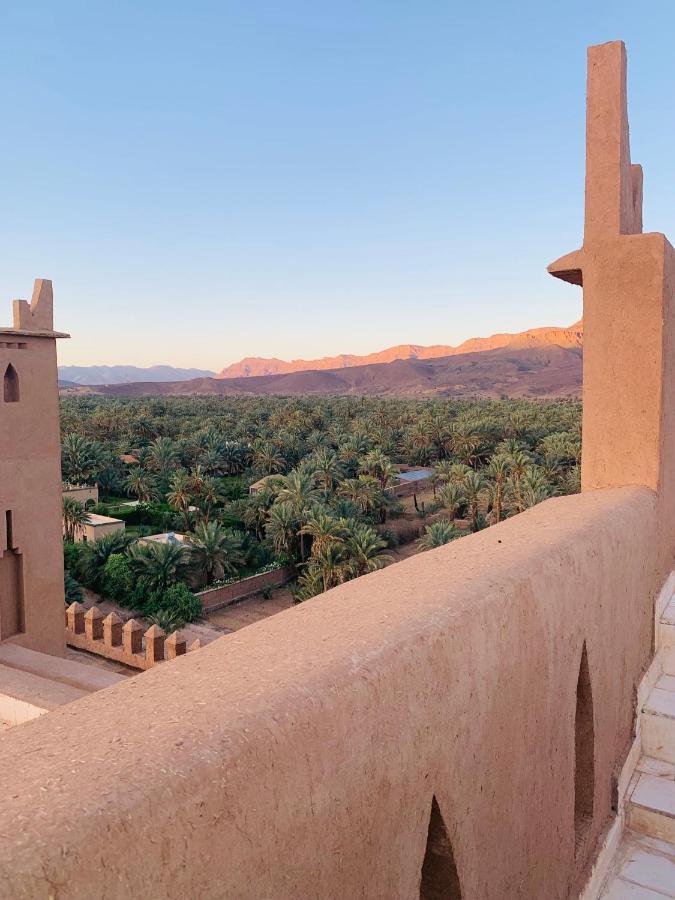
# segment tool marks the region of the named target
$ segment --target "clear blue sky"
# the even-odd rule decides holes
[[[217,369],[245,355],[292,357],[373,351],[400,342],[455,343],[474,335],[575,321],[581,313],[580,292],[545,275],[546,263],[579,245],[582,219],[585,51],[588,44],[622,37],[628,45],[633,158],[645,166],[645,228],[675,234],[675,5],[671,2],[636,3],[570,0],[564,4],[533,2],[456,3],[418,0],[252,0],[208,2],[201,0],[35,0],[3,3],[0,9],[0,100],[4,125],[0,151],[0,321],[7,322],[10,298],[29,295],[34,276],[54,279],[58,326],[74,335],[60,346],[60,362],[193,365]]]

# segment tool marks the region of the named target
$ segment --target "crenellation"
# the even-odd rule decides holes
[[[68,629],[73,635],[83,634],[85,631],[85,610],[81,603],[75,601],[67,608],[67,617]]]
[[[122,621],[118,614],[113,611],[106,616],[103,621],[104,641],[107,648],[116,647],[122,645]]]
[[[180,631],[175,631],[167,637],[164,645],[165,649],[165,658],[168,660],[174,659],[179,656],[187,654],[187,642]]]
[[[144,635],[146,656],[146,660],[149,667],[164,660],[164,644],[166,636],[165,632],[158,625],[154,624],[147,629]]]
[[[125,653],[129,656],[134,656],[142,652],[143,630],[141,623],[134,619],[130,619],[124,625],[122,629],[123,639],[123,648]]]
[[[143,671],[151,668],[159,663],[187,654],[187,641],[178,630],[168,636],[156,623],[145,629],[141,622],[132,618],[124,624],[118,614],[113,611],[104,617],[103,612],[95,605],[86,611],[80,603],[74,602],[68,609],[66,615],[66,641],[69,646],[121,663],[131,668]],[[195,641],[189,649],[197,649],[200,643]]]
[[[89,641],[95,641],[103,640],[103,621],[104,617],[103,614],[97,606],[92,606],[85,614],[85,634]]]

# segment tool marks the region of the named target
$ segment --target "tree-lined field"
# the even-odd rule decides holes
[[[178,599],[183,605],[182,620],[195,614],[176,585],[199,586],[245,575],[277,563],[291,562],[298,570],[295,596],[299,601],[386,564],[402,533],[395,520],[411,515],[428,524],[418,542],[420,550],[442,545],[466,532],[484,528],[554,495],[579,490],[580,403],[569,401],[423,400],[356,398],[188,397],[116,399],[87,395],[62,399],[62,464],[64,480],[76,484],[98,484],[103,501],[97,510],[126,519],[126,537],[112,536],[77,550],[69,544],[66,556],[70,576],[124,602],[168,617]],[[435,469],[434,493],[408,511],[392,493],[400,465],[426,465]],[[174,529],[188,536],[186,546],[130,544],[139,535]],[[66,531],[71,538],[82,510],[66,509]],[[119,507],[121,497],[140,501],[137,507]],[[265,478],[257,493],[249,494],[249,485]]]

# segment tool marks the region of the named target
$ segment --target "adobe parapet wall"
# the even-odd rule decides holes
[[[83,699],[5,734],[0,742],[0,897],[46,897],[73,898],[145,896],[291,900],[333,898],[412,899],[420,896],[420,878],[433,796],[446,823],[464,898],[566,898],[577,886],[611,813],[613,776],[630,744],[636,686],[651,657],[653,601],[665,573],[657,571],[658,534],[654,492],[639,487],[611,489],[550,500],[506,522],[342,586],[179,659]],[[593,699],[594,763],[593,818],[575,854],[575,723],[578,676],[585,643]]]

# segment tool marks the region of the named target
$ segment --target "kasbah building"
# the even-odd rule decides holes
[[[468,900],[674,897],[675,886],[675,252],[664,234],[642,232],[642,169],[630,159],[624,44],[612,41],[588,50],[585,225],[582,246],[549,265],[550,274],[584,290],[584,350],[582,494],[552,499],[481,532],[368,575],[192,652],[157,629],[144,634],[96,611],[64,607],[56,343],[51,282],[37,280],[31,301],[14,301],[13,326],[0,330],[0,714],[0,898],[230,898],[234,900]],[[66,641],[102,647],[111,659],[143,658],[137,675],[128,678],[66,657]]]

